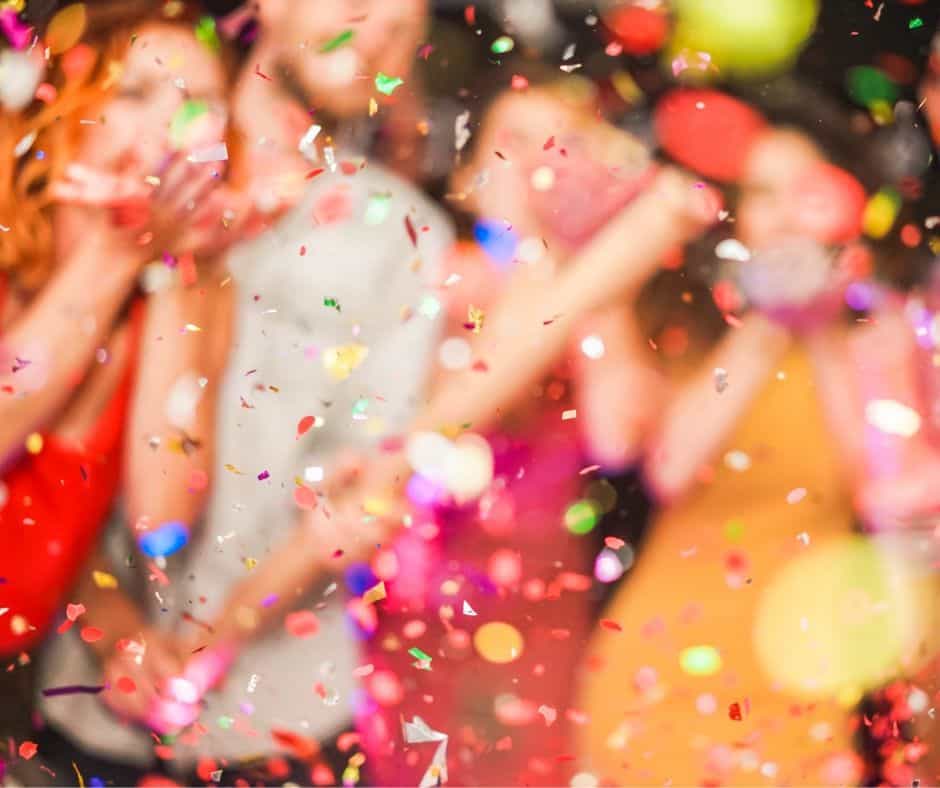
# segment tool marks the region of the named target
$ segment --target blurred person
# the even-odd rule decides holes
[[[447,220],[422,194],[371,158],[371,140],[357,133],[375,100],[379,117],[412,88],[400,86],[390,99],[374,88],[377,72],[405,79],[424,30],[426,8],[419,0],[398,4],[322,2],[316,8],[268,0],[257,4],[259,33],[231,92],[232,115],[244,149],[243,196],[264,218],[252,225],[258,237],[234,248],[227,261],[235,292],[233,343],[219,397],[215,432],[199,435],[213,449],[212,492],[205,520],[194,525],[188,545],[161,566],[137,557],[133,571],[120,573],[120,589],[85,589],[98,598],[103,616],[120,616],[157,643],[170,642],[149,661],[111,641],[102,665],[76,641],[60,640],[48,674],[61,683],[111,684],[101,697],[83,695],[44,699],[43,708],[61,735],[100,776],[137,774],[150,768],[173,773],[187,782],[286,781],[334,783],[347,767],[355,771],[360,760],[342,735],[351,722],[359,656],[345,611],[346,593],[328,577],[315,589],[286,588],[279,602],[308,611],[307,626],[272,632],[239,652],[213,648],[212,622],[232,585],[269,567],[271,548],[292,528],[303,508],[315,505],[311,484],[334,473],[344,447],[366,447],[407,421],[422,387],[437,326],[434,309],[422,305],[426,279],[434,275],[450,237]],[[152,512],[134,505],[135,489],[127,489],[129,530],[118,523],[112,548],[115,557],[132,552],[140,514]],[[151,491],[165,511],[178,490]],[[171,758],[153,736],[174,735]]]
[[[915,479],[916,494],[869,506],[880,460],[906,462],[917,455],[926,475],[936,472],[940,459],[919,437],[903,445],[879,435],[869,445],[872,401],[919,404],[911,389],[910,341],[896,332],[897,308],[874,312],[878,324],[848,333],[836,319],[844,286],[833,283],[865,263],[853,247],[861,230],[862,188],[830,165],[808,136],[783,128],[758,134],[742,151],[741,193],[735,214],[735,238],[750,251],[750,297],[758,309],[738,319],[696,370],[689,353],[663,388],[645,394],[664,402],[660,424],[640,439],[646,482],[661,504],[638,564],[604,615],[617,624],[616,632],[599,630],[588,653],[581,707],[589,719],[583,730],[583,769],[604,783],[753,784],[757,781],[839,785],[864,779],[863,763],[853,749],[854,727],[861,723],[853,709],[863,691],[899,670],[914,670],[931,651],[935,583],[871,540],[853,534],[857,510],[869,528],[891,529],[888,520],[934,510],[936,503]],[[695,332],[706,320],[692,316],[662,321],[695,348]],[[810,285],[828,259],[840,271]],[[890,626],[872,612],[871,604],[884,605]],[[858,349],[868,349],[869,369],[859,364]],[[891,474],[892,490],[912,479]]]
[[[605,169],[585,151],[604,147],[623,172],[597,186],[607,191],[598,210],[576,209],[553,251],[513,266],[492,311],[481,318],[476,299],[492,299],[493,276],[473,253],[446,275],[454,292],[444,294],[455,318],[468,308],[464,327],[476,363],[445,374],[434,386],[430,402],[411,424],[405,444],[437,430],[456,438],[466,428],[482,434],[498,424],[506,431],[493,439],[498,480],[480,509],[451,510],[440,523],[428,522],[428,511],[396,520],[407,527],[394,551],[380,552],[373,577],[358,562],[395,531],[397,499],[412,472],[399,441],[374,454],[348,485],[343,476],[328,480],[325,490],[330,493],[254,575],[236,587],[213,625],[215,640],[241,649],[256,633],[255,621],[273,626],[287,610],[285,590],[313,585],[320,575],[348,566],[358,581],[358,620],[365,629],[374,629],[377,615],[368,602],[371,580],[384,577],[392,607],[365,670],[373,702],[385,707],[376,728],[368,723],[374,707],[364,706],[365,733],[382,782],[416,780],[426,765],[416,747],[402,758],[390,720],[406,697],[408,713],[465,727],[451,747],[456,778],[497,782],[512,778],[552,781],[559,777],[536,744],[542,727],[535,724],[538,696],[563,705],[566,692],[557,675],[569,664],[585,619],[576,596],[591,584],[575,539],[561,536],[560,499],[570,500],[580,458],[571,426],[559,428],[567,387],[563,382],[539,387],[534,402],[526,396],[568,347],[571,323],[615,301],[659,266],[662,255],[703,229],[714,216],[716,206],[677,171],[647,172],[647,155],[634,140],[585,119],[548,92],[533,91],[531,97],[509,95],[493,108],[500,121],[486,127],[477,152],[458,179],[469,209],[495,219],[522,237],[538,232],[541,220],[527,214],[529,178],[545,161],[546,127],[560,129],[558,159],[563,161],[567,144],[577,159],[569,173],[575,185],[577,164]],[[407,648],[400,637],[434,637],[441,629],[465,629],[444,608],[472,617],[475,606],[508,616],[531,636],[523,657],[535,677],[522,685],[528,697],[502,697],[494,709],[493,692],[511,674],[486,665],[483,658],[453,665],[455,675],[413,679],[396,675]],[[456,600],[439,598],[438,584],[451,576],[464,577],[471,613],[455,611]],[[469,632],[453,631],[432,658],[468,656]],[[521,754],[493,757],[487,751],[508,748],[495,739],[503,724],[519,742]],[[528,571],[534,573],[522,604],[515,589]],[[568,282],[597,271],[597,281],[574,288]],[[561,723],[552,745],[563,750],[566,737]],[[416,615],[421,609],[443,616],[441,624]],[[532,624],[526,620],[528,603],[541,607]],[[478,437],[463,446],[487,455]],[[491,155],[504,160],[483,177]],[[549,620],[555,610],[565,621],[553,629]],[[547,496],[542,490],[548,479],[560,489]],[[453,492],[458,501],[476,498],[465,490]],[[555,671],[549,658],[565,653]],[[503,423],[503,410],[519,414]],[[572,637],[570,646],[559,645],[563,635]],[[579,253],[576,244],[594,236]],[[394,579],[386,570],[398,563]],[[436,697],[433,711],[423,704]],[[548,714],[562,709],[544,704]],[[516,340],[520,323],[525,339]]]
[[[5,672],[4,733],[26,736],[32,689],[30,656],[54,623],[112,505],[120,477],[123,436],[142,425],[142,414],[152,410],[155,391],[138,386],[142,378],[154,383],[152,359],[140,359],[141,344],[164,332],[172,362],[207,352],[202,337],[185,345],[174,335],[180,324],[166,316],[211,309],[212,298],[168,292],[141,299],[138,285],[146,265],[162,255],[166,259],[210,257],[225,246],[220,203],[214,200],[222,171],[218,165],[189,163],[186,152],[156,145],[155,127],[166,123],[185,98],[180,88],[162,89],[142,61],[153,54],[132,53],[122,78],[120,66],[129,47],[128,30],[113,31],[113,6],[103,3],[88,11],[86,43],[44,59],[35,33],[12,8],[2,11],[10,47],[1,53],[3,74],[2,127],[4,199],[0,204],[0,303],[2,356],[0,520],[4,533],[0,603],[8,614],[0,631],[0,650],[18,662]],[[212,88],[214,64],[184,87],[194,99]],[[147,17],[151,4],[121,3],[126,19]],[[197,448],[191,462],[196,468],[202,458]]]

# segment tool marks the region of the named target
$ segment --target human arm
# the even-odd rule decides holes
[[[179,645],[170,634],[153,629],[137,602],[120,587],[111,587],[94,579],[96,571],[101,576],[113,576],[113,567],[103,547],[99,547],[90,560],[73,595],[86,609],[76,625],[95,628],[102,633],[98,640],[85,639],[85,645],[100,662],[105,686],[101,698],[114,712],[124,718],[139,721],[145,718],[167,680],[181,672],[183,660]]]
[[[644,473],[649,489],[657,499],[669,501],[682,495],[693,483],[701,467],[713,457],[768,379],[791,341],[787,331],[759,314],[752,314],[744,318],[740,326],[729,331],[699,369],[683,384],[675,389],[665,405],[659,425],[650,437],[644,467]],[[726,370],[728,386],[720,392],[715,383],[715,368]]]
[[[129,525],[138,531],[170,521],[181,522],[191,528],[201,512],[207,495],[213,454],[216,399],[228,349],[231,318],[231,288],[221,286],[222,280],[217,269],[211,269],[193,287],[173,286],[148,296],[125,446],[125,504]]]

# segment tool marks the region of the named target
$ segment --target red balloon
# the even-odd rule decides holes
[[[721,181],[735,181],[741,176],[750,149],[768,127],[762,115],[746,104],[728,95],[710,89],[677,89],[668,94],[661,100],[654,113],[654,122],[660,145],[665,152],[678,162],[706,177]]]
[[[800,229],[819,242],[837,244],[851,241],[861,236],[863,216],[867,200],[865,189],[859,181],[847,171],[826,162],[821,162],[810,169],[796,181],[792,201]]]
[[[661,48],[668,34],[669,25],[667,16],[664,12],[633,5],[626,5],[613,10],[605,19],[606,24],[626,53],[639,56],[652,54]]]

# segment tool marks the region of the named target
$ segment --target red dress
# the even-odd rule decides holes
[[[42,449],[36,454],[25,453],[8,465],[0,481],[0,610],[0,656],[9,656],[34,647],[46,635],[93,546],[113,502],[118,485],[123,434],[133,380],[143,303],[137,302],[132,311],[132,345],[126,369],[114,394],[81,446],[62,441],[52,434],[42,433]],[[4,287],[0,280],[0,306],[5,299]],[[5,389],[0,396],[16,396]]]

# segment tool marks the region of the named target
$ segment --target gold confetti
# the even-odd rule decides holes
[[[350,344],[327,349],[322,355],[322,362],[325,369],[333,380],[340,381],[347,379],[352,373],[368,356],[368,347],[358,343]]]
[[[244,564],[246,568],[250,571],[254,569],[257,566],[258,560],[250,557],[246,557],[244,560]]]
[[[96,570],[92,571],[92,577],[95,584],[98,588],[107,589],[113,589],[118,587],[118,581],[114,576],[108,573]]]
[[[471,329],[474,334],[479,334],[483,326],[485,318],[485,314],[483,310],[471,305],[468,306],[468,316],[467,327]]]
[[[374,98],[370,98],[369,103],[369,108],[368,113],[370,117],[374,116],[378,111],[378,104]]]
[[[372,604],[378,601],[385,599],[387,595],[384,581],[379,581],[376,585],[366,590],[363,595],[363,601],[367,604]]]
[[[44,443],[42,435],[34,432],[27,437],[25,444],[26,449],[29,454],[36,455],[42,451]]]
[[[240,471],[235,465],[229,464],[225,464],[224,469],[237,475],[245,475],[244,472]]]

